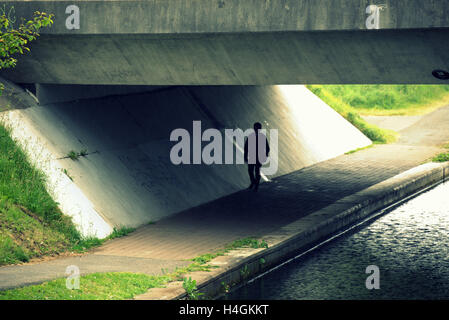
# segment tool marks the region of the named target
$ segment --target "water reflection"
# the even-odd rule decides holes
[[[449,183],[444,183],[397,208],[357,233],[343,237],[300,260],[295,261],[241,289],[228,295],[227,299],[449,299]],[[365,286],[366,277],[365,270],[368,265],[377,265],[380,269],[380,290],[368,290]]]

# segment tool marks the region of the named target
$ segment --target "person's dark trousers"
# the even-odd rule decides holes
[[[260,174],[261,164],[248,164],[248,171],[251,182],[251,184],[250,188],[254,187],[255,189],[256,190],[257,190],[259,185],[261,176]]]

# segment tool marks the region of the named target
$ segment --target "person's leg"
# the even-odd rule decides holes
[[[251,164],[248,164],[248,173],[250,178],[251,184],[249,187],[249,189],[253,188],[253,187],[255,184],[255,178],[254,173],[255,169],[255,165]]]
[[[255,167],[255,178],[254,182],[255,186],[255,190],[257,191],[260,181],[261,177],[260,170],[261,170],[261,166],[260,164],[256,164]]]

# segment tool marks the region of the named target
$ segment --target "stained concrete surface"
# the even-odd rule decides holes
[[[272,145],[272,159],[277,163],[278,171],[270,179],[337,156],[351,150],[371,144],[370,140],[332,109],[302,86],[278,86],[252,87],[172,87],[144,93],[138,93],[39,105],[20,110],[20,114],[28,122],[44,141],[45,148],[51,151],[52,157],[64,168],[101,218],[112,227],[129,226],[139,226],[219,198],[246,188],[250,184],[245,165],[173,165],[169,157],[171,147],[176,143],[169,140],[171,131],[178,128],[184,128],[192,132],[192,121],[200,119],[203,131],[207,128],[230,129],[241,128],[246,131],[256,121],[262,122],[265,129],[278,129],[279,145]],[[71,151],[88,150],[88,155],[75,161],[66,156]],[[17,121],[16,131],[22,130],[23,121]]]
[[[367,21],[372,13],[367,12],[367,7],[375,4],[367,0],[231,0],[221,1],[199,0],[169,0],[143,1],[73,1],[80,9],[80,29],[71,29],[66,26],[68,2],[62,1],[4,1],[4,11],[14,17],[31,17],[36,10],[55,14],[54,26],[42,29],[40,40],[31,44],[31,51],[19,59],[16,69],[2,70],[2,76],[18,83],[125,85],[236,85],[388,83],[444,83],[431,75],[434,69],[449,70],[448,18],[449,2],[445,0],[382,0],[383,10],[379,10],[379,30],[367,30]]]
[[[49,0],[40,1],[4,0],[6,14],[10,6],[14,6],[13,15],[20,17],[30,17],[35,10],[55,14],[55,23],[51,29],[44,29],[42,33],[65,34],[195,34],[210,33],[233,33],[301,31],[366,30],[367,10],[368,5],[383,5],[379,27],[383,29],[412,29],[449,27],[449,19],[446,13],[449,11],[449,3],[444,0],[383,0],[381,4],[366,0],[231,0],[218,1],[202,0],[156,0],[152,1],[140,0],[102,0],[92,1],[74,0],[70,2]],[[66,20],[73,12],[66,13],[66,8],[70,5],[78,6],[80,14],[80,29],[67,29]]]
[[[426,29],[400,30],[394,29],[380,30],[292,32],[230,33],[158,35],[140,34],[129,34],[62,35],[44,34],[35,42],[31,44],[31,51],[22,57],[15,68],[1,71],[1,76],[18,83],[122,85],[255,85],[300,84],[442,84],[446,82],[433,77],[432,71],[436,69],[449,70],[449,56],[448,29]]]

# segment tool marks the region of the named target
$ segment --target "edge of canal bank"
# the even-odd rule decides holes
[[[214,259],[208,264],[214,267],[209,271],[198,271],[185,275],[196,281],[198,291],[204,294],[203,297],[210,299],[216,298],[225,294],[234,287],[243,285],[249,280],[259,276],[292,258],[300,254],[304,253],[319,242],[326,241],[337,233],[349,228],[367,219],[374,218],[373,214],[433,185],[445,181],[449,173],[449,162],[444,163],[428,163],[418,166],[354,194],[343,198],[326,207],[293,222],[273,232],[261,237],[268,245],[267,249],[254,249],[248,248],[232,250],[225,255]],[[176,300],[189,298],[183,287],[183,281],[177,281],[168,284],[166,288],[157,288],[151,289],[146,293],[135,297],[136,300]]]

